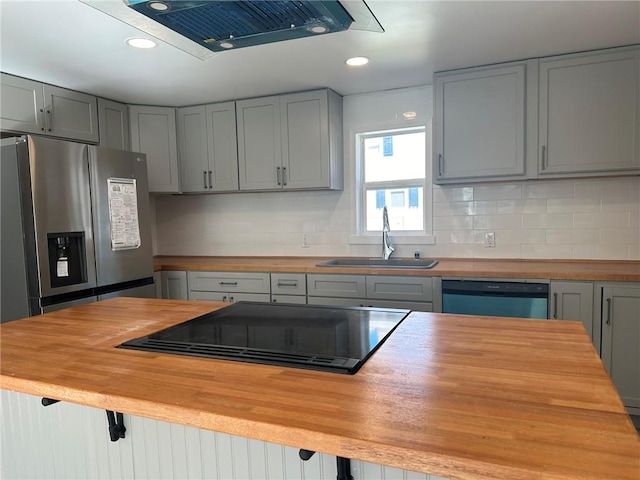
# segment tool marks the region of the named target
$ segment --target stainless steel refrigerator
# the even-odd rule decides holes
[[[35,136],[2,139],[1,160],[1,209],[0,306],[2,322],[116,296],[155,297],[146,159],[145,155]]]

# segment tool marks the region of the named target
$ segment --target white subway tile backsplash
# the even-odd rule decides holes
[[[573,257],[574,259],[615,260],[628,260],[628,249],[622,248],[618,245],[572,245],[573,253]]]
[[[541,182],[525,183],[522,188],[522,198],[527,199],[564,199],[573,197],[573,186],[571,182],[555,181],[539,181]]]
[[[637,229],[609,229],[605,228],[599,230],[599,243],[601,246],[610,245],[631,245],[640,243],[640,231]]]
[[[501,229],[505,229],[522,228],[523,224],[522,215],[479,215],[474,217],[473,218],[473,227],[476,229],[494,230]]]
[[[473,216],[450,216],[448,217],[434,217],[433,221],[434,230],[450,230],[473,229]]]
[[[597,244],[599,241],[599,229],[579,229],[575,228],[573,229],[548,229],[544,231],[546,234],[546,243],[551,244],[579,245],[592,244]]]
[[[573,213],[573,224],[575,228],[629,228],[630,224],[630,214],[623,212],[613,212],[609,213]]]
[[[522,198],[522,185],[518,184],[491,184],[493,185],[474,186],[474,200],[494,200],[517,199]]]
[[[571,213],[548,213],[546,214],[527,214],[523,215],[523,228],[572,228],[573,224],[573,218]]]
[[[470,201],[474,200],[474,188],[469,186],[459,187],[449,187],[433,186],[433,199],[434,203],[447,203],[459,201]]]
[[[599,198],[579,197],[581,198],[547,199],[547,213],[574,213],[601,212],[601,202]]]
[[[522,254],[523,258],[542,259],[563,259],[572,258],[572,245],[559,245],[539,244],[537,245],[529,244],[527,245],[522,245]]]
[[[535,213],[546,213],[547,209],[547,203],[546,199],[513,199],[509,200],[500,200],[496,202],[496,214],[512,214]]]

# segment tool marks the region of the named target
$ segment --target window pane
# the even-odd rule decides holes
[[[424,231],[424,222],[423,187],[412,187],[402,189],[394,188],[384,190],[376,189],[371,189],[366,191],[366,203],[365,207],[366,217],[366,230],[369,232],[382,230],[382,207],[378,207],[381,194],[390,201],[387,205],[391,231]],[[415,204],[412,204],[412,200],[415,200]]]
[[[418,133],[399,134],[365,138],[364,143],[364,160],[365,182],[380,181],[389,181],[420,178],[425,178],[425,132],[416,132]]]

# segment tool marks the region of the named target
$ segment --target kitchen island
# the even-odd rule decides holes
[[[118,298],[4,324],[0,327],[1,349],[0,380],[3,389],[311,450],[421,472],[462,479],[616,478],[637,480],[640,469],[640,440],[582,325],[576,322],[541,321],[412,312],[354,376],[306,370],[118,349],[120,343],[190,319],[225,305],[220,303]]]

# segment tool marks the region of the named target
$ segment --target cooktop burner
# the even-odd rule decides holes
[[[411,311],[402,309],[366,308],[298,305],[246,302],[240,302],[146,336],[126,341],[118,347],[147,351],[187,355],[311,369],[350,374],[355,373]]]

